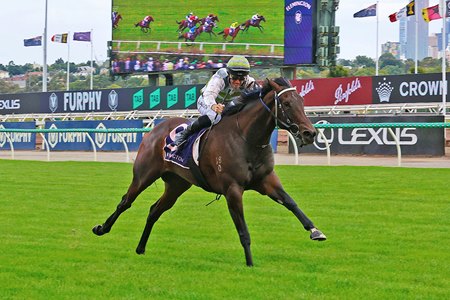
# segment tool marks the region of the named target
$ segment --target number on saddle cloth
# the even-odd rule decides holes
[[[181,148],[173,145],[174,140],[177,133],[185,130],[188,124],[184,123],[173,129],[165,139],[164,154],[164,160],[169,161],[189,170],[190,168],[189,163],[191,157],[198,157],[198,144],[195,140],[199,139],[208,128],[203,128],[200,132],[194,133],[188,137],[186,141]]]

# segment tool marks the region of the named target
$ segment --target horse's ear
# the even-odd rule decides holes
[[[267,78],[266,79],[271,87],[275,90],[277,91],[281,89],[281,87],[274,81]]]

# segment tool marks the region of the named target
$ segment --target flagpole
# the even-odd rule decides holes
[[[378,14],[379,8],[379,1],[377,0],[376,7],[376,43],[376,76],[378,76],[379,70],[379,62],[378,51],[379,33],[379,12]]]
[[[91,29],[90,44],[91,42],[91,71],[90,86],[91,91],[93,88],[93,29]]]
[[[415,42],[415,74],[419,73],[418,72],[418,13],[416,13],[417,8],[416,4],[414,4],[415,6]]]
[[[70,89],[70,30],[67,34],[67,45],[68,49],[67,56],[67,70],[66,89],[68,92]]]
[[[43,92],[47,92],[47,18],[48,4],[48,0],[45,0],[45,21],[43,37],[43,71],[42,86],[42,90]]]

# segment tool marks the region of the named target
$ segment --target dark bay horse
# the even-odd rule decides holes
[[[249,27],[257,27],[262,33],[263,29],[263,26],[261,25],[260,24],[261,21],[265,21],[264,22],[267,20],[263,17],[265,16],[260,15],[258,19],[252,22],[251,18],[242,24],[241,25],[243,28],[243,32],[244,32],[248,31]]]
[[[312,222],[286,192],[274,170],[274,157],[270,142],[271,134],[276,125],[288,130],[305,144],[312,143],[316,134],[315,129],[305,114],[303,99],[285,78],[278,78],[273,80],[267,79],[262,88],[247,99],[241,95],[241,99],[247,103],[236,113],[225,116],[217,125],[213,126],[207,137],[203,136],[200,143],[202,149],[199,167],[208,185],[208,191],[225,196],[228,208],[243,247],[247,266],[253,266],[253,261],[250,246],[250,235],[244,218],[243,203],[243,193],[247,190],[255,190],[289,209],[301,223],[305,229],[311,232],[310,236],[311,240],[325,240],[326,236],[314,226]],[[180,118],[172,118],[155,126],[153,130],[145,135],[139,149],[133,168],[133,178],[128,190],[115,210],[102,225],[97,225],[92,229],[95,234],[100,236],[109,232],[120,215],[131,206],[138,195],[159,178],[165,182],[165,191],[155,203],[151,206],[145,227],[136,250],[137,254],[144,254],[150,234],[155,223],[163,213],[172,207],[180,196],[193,185],[201,186],[191,171],[175,164],[164,160],[163,148],[166,136],[176,127],[187,120]]]
[[[151,30],[150,25],[151,22],[154,22],[154,19],[151,15],[147,23],[143,20],[135,24],[135,27],[140,27],[142,32],[146,33],[150,31]]]
[[[231,38],[230,42],[233,42],[237,35],[240,30],[244,28],[241,26],[237,26],[239,27],[235,28],[234,32],[230,35],[230,28],[226,28],[222,31],[217,34],[221,35],[219,34],[223,35],[223,39],[226,40],[229,35],[232,39]]]
[[[119,21],[123,19],[121,15],[122,14],[118,14],[115,18],[113,22],[113,29],[114,29],[118,28],[118,25]]]

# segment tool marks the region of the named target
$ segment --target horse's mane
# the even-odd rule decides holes
[[[233,101],[236,105],[227,107],[222,114],[223,116],[232,115],[240,111],[248,104],[253,102],[258,99],[264,98],[272,89],[267,79],[262,86],[258,85],[252,88],[243,90],[240,97]],[[282,77],[271,79],[279,85],[284,86],[290,87],[291,85],[289,81]]]

